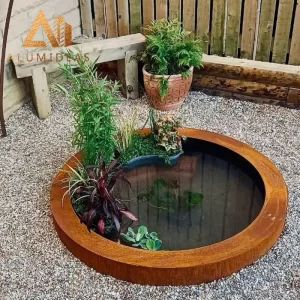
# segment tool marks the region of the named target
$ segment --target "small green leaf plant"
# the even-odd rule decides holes
[[[158,238],[157,232],[153,232],[149,233],[147,227],[145,226],[140,226],[137,231],[137,234],[130,226],[126,234],[122,233],[121,232],[121,236],[125,242],[131,244],[132,247],[142,248],[143,249],[152,251],[156,251],[160,249],[162,245],[162,241]]]
[[[187,78],[190,74],[189,70],[192,66],[197,67],[202,66],[202,49],[200,40],[190,38],[191,32],[184,30],[181,23],[177,19],[169,20],[162,19],[153,21],[150,25],[145,28],[146,34],[146,46],[145,50],[141,55],[141,60],[145,65],[146,70],[153,75],[174,75],[181,74],[183,78]],[[168,81],[166,77],[161,77],[159,84],[160,97],[165,97],[168,90]]]
[[[177,129],[181,127],[180,121],[173,115],[166,115],[162,116],[157,120],[152,121],[153,124],[151,126],[153,135],[159,146],[163,147],[168,154],[168,155],[172,155],[178,153],[182,150],[182,138],[179,134]]]

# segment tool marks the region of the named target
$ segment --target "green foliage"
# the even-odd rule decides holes
[[[121,236],[125,242],[129,243],[134,247],[142,248],[142,249],[154,251],[158,250],[161,248],[162,242],[158,237],[157,233],[153,232],[149,233],[147,227],[145,226],[140,226],[136,234],[133,229],[129,226],[127,234],[121,233]]]
[[[169,79],[165,77],[161,77],[159,80],[159,92],[161,97],[165,97],[167,95],[168,91],[169,84],[168,80]]]
[[[202,52],[201,43],[199,40],[189,39],[191,33],[183,29],[180,22],[176,19],[168,21],[164,19],[152,21],[152,22],[149,26],[145,28],[146,32],[146,48],[141,56],[141,60],[145,63],[147,71],[152,74],[159,75],[171,75],[182,74],[183,78],[189,76],[189,69],[193,66],[197,67],[202,66]],[[166,88],[168,85],[165,80],[160,80],[160,86],[159,84],[160,94],[162,97],[166,95]]]
[[[178,211],[183,212],[195,207],[200,204],[203,199],[203,194],[196,192],[188,191],[190,190],[183,191],[183,195],[180,195],[180,186],[178,180],[170,180],[168,181],[162,178],[157,178],[159,179],[155,179],[152,185],[146,193],[142,193],[138,195],[137,199],[140,201],[146,201],[152,206],[165,211],[169,213],[178,213]]]
[[[89,185],[88,182],[88,173],[87,171],[79,160],[76,163],[76,168],[72,168],[72,167],[68,165],[68,170],[61,170],[69,175],[69,176],[61,181],[66,184],[65,188],[67,188],[67,189],[62,198],[62,205],[63,207],[63,203],[66,196],[69,195],[73,205],[75,204],[77,214],[78,213],[80,213],[85,207],[84,202],[85,204],[85,200],[89,197],[86,195],[81,196],[83,197],[78,197],[74,201],[74,196],[76,192],[76,190],[78,186],[82,186],[86,187]]]
[[[158,146],[157,143],[152,134],[150,134],[146,136],[142,136],[138,134],[135,133],[132,137],[132,141],[130,146],[125,150],[121,152],[120,151],[120,155],[119,159],[120,163],[124,163],[136,157],[140,156],[153,155],[157,155],[165,159],[166,163],[170,163],[169,158],[167,153],[163,148]]]
[[[69,62],[64,64],[60,64],[63,75],[70,83],[70,89],[68,90],[57,84],[57,88],[62,91],[69,97],[72,111],[74,118],[74,124],[75,130],[73,134],[73,145],[80,150],[84,149],[83,158],[84,164],[97,164],[101,156],[107,164],[113,159],[115,147],[114,136],[116,132],[116,128],[113,116],[112,107],[119,102],[116,96],[118,85],[105,79],[100,79],[97,75],[96,65],[97,61],[89,62],[86,56],[78,49],[78,54],[68,49],[64,53],[69,58]]]
[[[121,121],[121,123],[118,127],[117,133],[115,137],[115,142],[116,150],[120,153],[122,153],[131,146],[133,137],[135,131],[135,127],[137,119],[137,111],[136,111],[130,116],[126,116],[126,120]]]
[[[170,163],[169,156],[177,154],[182,151],[181,138],[177,131],[177,128],[180,127],[180,122],[173,115],[169,115],[161,117],[157,119],[154,110],[150,109],[147,121],[145,123],[144,128],[148,122],[150,123],[151,133],[145,136],[141,136],[133,131],[134,130],[130,131],[131,135],[130,143],[124,144],[124,147],[118,147],[119,155],[120,155],[119,160],[122,164],[134,158],[139,156],[154,155],[164,158],[166,163]]]
[[[64,196],[69,193],[72,204],[82,223],[86,224],[89,231],[94,230],[100,234],[105,236],[112,233],[114,231],[116,236],[118,236],[120,231],[122,222],[124,216],[132,221],[139,221],[130,211],[126,204],[119,199],[115,198],[112,192],[117,181],[123,181],[131,185],[125,177],[123,169],[118,167],[118,161],[113,159],[107,167],[104,161],[101,160],[101,164],[94,166],[84,166],[78,161],[76,169],[69,166],[69,170],[66,171],[70,177],[63,180],[68,183],[67,190]]]
[[[179,120],[173,115],[167,115],[161,117],[156,121],[154,121],[153,130],[154,137],[157,142],[159,146],[163,147],[168,154],[169,155],[171,155],[180,152],[182,149],[181,137],[179,135],[177,130],[181,125]]]

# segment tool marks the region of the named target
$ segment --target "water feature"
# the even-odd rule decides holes
[[[146,225],[150,230],[158,233],[163,242],[162,250],[179,250],[196,248],[219,242],[240,232],[248,226],[258,215],[264,203],[265,194],[263,182],[256,170],[248,161],[231,151],[218,145],[196,139],[189,138],[184,144],[184,154],[180,159],[177,165],[173,167],[164,167],[152,165],[137,168],[128,172],[126,176],[132,184],[132,189],[121,183],[116,187],[115,191],[119,198],[128,200],[128,205],[133,213],[138,216],[140,225]]]

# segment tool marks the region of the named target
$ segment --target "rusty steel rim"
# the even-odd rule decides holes
[[[155,252],[128,247],[108,240],[95,233],[89,233],[84,225],[80,224],[79,220],[72,207],[69,198],[65,199],[63,208],[60,203],[65,191],[62,187],[61,180],[67,176],[65,172],[60,171],[55,178],[52,185],[50,195],[54,224],[60,238],[69,250],[78,258],[87,265],[104,274],[108,274],[120,279],[135,283],[155,285],[188,285],[211,281],[228,276],[255,261],[269,250],[277,240],[284,226],[287,206],[287,191],[285,183],[279,171],[269,159],[248,145],[226,136],[206,131],[188,128],[180,130],[182,134],[188,137],[204,140],[227,148],[245,158],[259,172],[265,187],[265,201],[262,209],[258,216],[249,226],[239,233],[218,243],[194,249],[175,251],[159,251]],[[68,169],[68,165],[75,166],[77,159],[81,157],[79,153],[68,160],[62,169]],[[144,129],[141,133],[148,132]]]

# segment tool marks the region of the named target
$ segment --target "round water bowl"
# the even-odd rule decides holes
[[[188,285],[211,281],[228,276],[255,261],[270,249],[278,238],[284,226],[287,204],[287,190],[283,179],[276,167],[264,156],[249,146],[231,138],[211,132],[187,128],[182,130],[182,135],[189,137],[183,146],[184,152],[175,166],[147,165],[130,170],[125,174],[133,186],[130,190],[126,185],[118,184],[113,192],[123,199],[132,199],[129,203],[130,209],[139,219],[139,224],[146,225],[150,231],[156,231],[163,242],[162,251],[150,251],[132,248],[111,241],[93,232],[89,233],[84,225],[81,225],[67,196],[62,207],[61,200],[65,191],[60,180],[67,176],[65,172],[59,172],[55,178],[51,190],[51,206],[55,227],[61,240],[72,253],[83,262],[101,273],[134,283],[156,285]],[[67,165],[76,166],[76,160],[80,157],[79,153],[67,162],[63,169],[68,169]],[[141,134],[148,132],[144,130]]]

